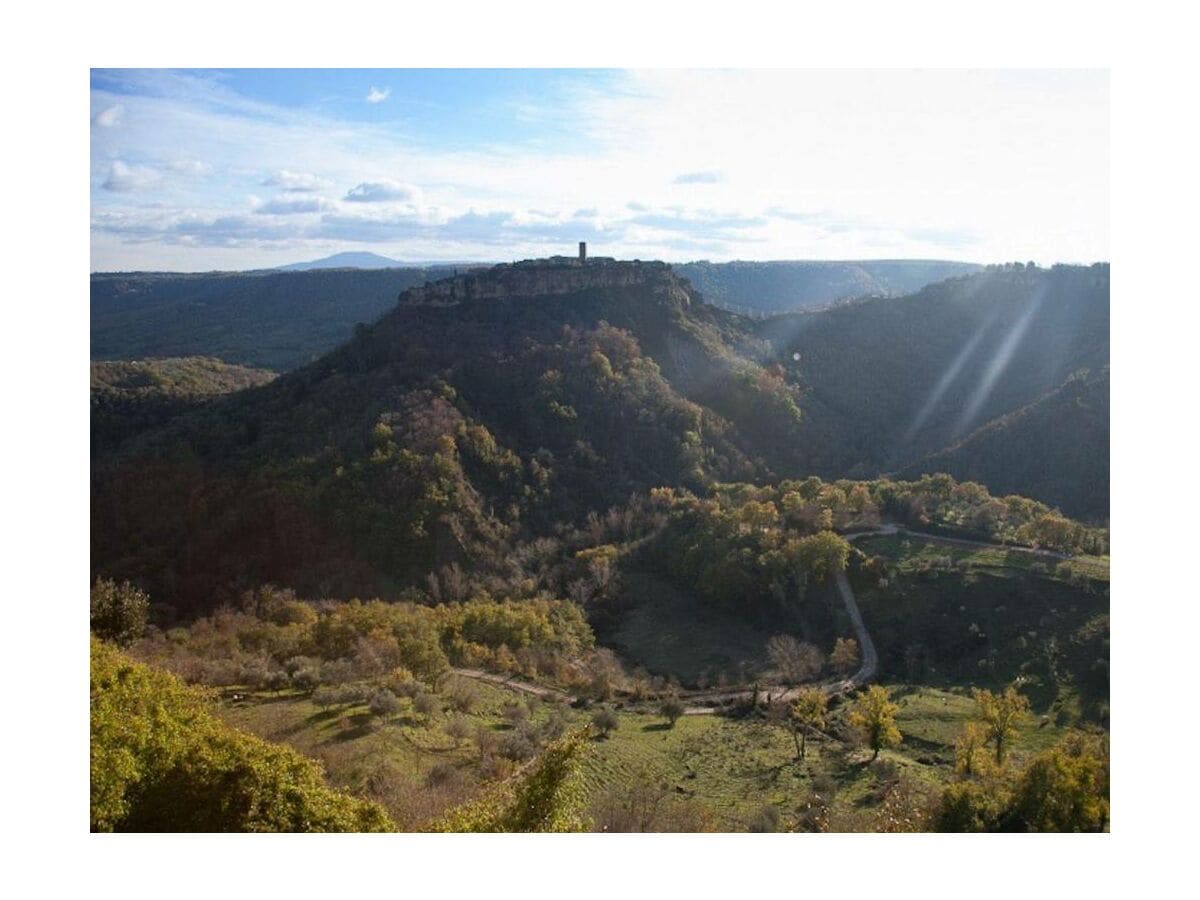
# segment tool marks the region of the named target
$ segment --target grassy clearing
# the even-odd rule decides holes
[[[782,830],[812,827],[816,808],[826,828],[840,830],[877,827],[882,798],[899,784],[921,803],[928,803],[953,776],[953,742],[975,708],[966,692],[893,685],[903,742],[898,748],[882,752],[878,763],[870,764],[868,751],[842,739],[841,711],[834,714],[828,735],[809,739],[807,758],[798,762],[790,734],[758,718],[684,717],[672,728],[653,711],[631,707],[615,709],[619,725],[608,737],[592,739],[584,767],[585,802],[595,810],[613,793],[636,791],[649,780],[662,784],[672,802],[687,802],[702,810],[708,827],[728,831],[745,831],[771,807]],[[367,727],[367,709],[359,707],[322,711],[301,694],[252,695],[245,702],[224,704],[220,713],[231,723],[322,760],[334,785],[383,802],[403,827],[413,828],[482,790],[485,784],[506,772],[480,769],[480,752],[472,739],[457,746],[442,730],[446,714],[438,713],[425,720],[397,718],[382,728]],[[502,735],[512,729],[503,712],[518,697],[503,688],[478,683],[479,701],[466,717],[475,725]],[[1015,763],[1058,741],[1065,731],[1032,715],[1022,726],[1012,751]],[[532,721],[544,721],[556,708],[572,727],[588,723],[594,711],[534,702]],[[402,788],[380,792],[380,771]]]
[[[629,572],[624,575],[627,593],[636,598],[636,606],[623,615],[620,625],[610,634],[604,635],[604,642],[615,649],[634,666],[642,666],[652,673],[675,677],[685,684],[694,684],[703,679],[715,685],[723,677],[732,683],[744,682],[766,668],[765,646],[768,639],[780,629],[769,630],[743,617],[707,607],[661,578],[644,572]]]
[[[1010,550],[956,547],[902,538],[867,539],[863,549],[897,559],[895,578],[858,589],[865,619],[880,649],[883,679],[890,680],[903,742],[873,763],[844,726],[844,708],[834,711],[825,735],[809,739],[807,759],[798,762],[791,735],[758,717],[685,716],[672,728],[651,708],[629,703],[614,707],[618,725],[607,737],[592,740],[584,765],[584,799],[598,824],[612,799],[662,791],[664,805],[688,809],[686,817],[658,821],[659,826],[743,831],[768,821],[781,830],[878,830],[896,826],[888,811],[898,802],[916,810],[928,807],[954,776],[954,742],[976,711],[969,684],[997,688],[1021,675],[1035,706],[1010,747],[1013,766],[1058,742],[1080,717],[1082,692],[1093,661],[1106,658],[1107,577],[1088,580],[1029,568],[1036,558]],[[498,686],[470,680],[477,701],[464,717],[472,736],[457,743],[444,730],[452,714],[447,699],[461,679],[451,678],[439,696],[439,709],[429,716],[400,715],[379,726],[364,705],[321,710],[302,694],[256,695],[244,703],[225,704],[223,715],[234,724],[322,760],[334,785],[381,802],[402,828],[417,828],[511,772],[513,764],[480,745],[479,730],[501,739],[515,730],[506,709],[516,702],[527,705],[533,726],[556,718],[568,728],[587,724],[595,711],[535,700]],[[662,580],[633,572],[626,583],[640,603],[606,640],[633,664],[689,682],[724,671],[733,679],[751,677],[762,669],[765,643],[773,631],[700,605]],[[929,567],[919,559],[948,556],[961,565]],[[913,665],[920,670],[916,685],[900,684]],[[1082,562],[1102,567],[1106,577],[1107,560]]]
[[[500,738],[514,729],[504,712],[517,702],[530,710],[530,722],[544,724],[560,704],[537,701],[493,685],[451,676],[443,687],[438,710],[426,717],[412,712],[376,721],[365,704],[320,709],[307,695],[296,692],[248,694],[242,702],[222,701],[218,713],[231,724],[270,740],[281,742],[323,762],[332,784],[383,803],[402,827],[417,828],[451,806],[476,793],[484,781],[505,776],[514,766],[504,759],[494,771],[481,771],[478,744],[473,736],[456,743],[444,730],[451,717],[462,717],[473,735],[480,729]],[[469,712],[459,713],[449,708],[446,696],[461,681],[468,681],[477,701]]]
[[[1079,556],[1066,560],[1056,560],[1017,550],[1000,547],[971,547],[906,535],[885,536],[861,538],[854,544],[866,554],[882,556],[897,563],[902,572],[911,572],[932,560],[949,558],[957,564],[992,571],[1000,575],[1006,570],[1036,572],[1051,578],[1067,580],[1071,577],[1107,581],[1109,577],[1109,556]]]

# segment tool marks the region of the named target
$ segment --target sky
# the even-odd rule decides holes
[[[93,271],[143,270],[197,271],[265,268],[346,251],[370,251],[406,262],[499,261],[572,253],[586,239],[591,255],[663,260],[932,258],[974,261],[1090,262],[1108,259],[1109,89],[1107,72],[1071,70],[93,70],[91,74],[91,250]]]

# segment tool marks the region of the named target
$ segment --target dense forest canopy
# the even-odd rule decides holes
[[[1100,373],[1083,369],[1028,405],[987,422],[959,442],[906,467],[900,474],[908,476],[923,472],[946,472],[960,478],[985,483],[998,492],[1019,492],[1040,498],[1050,504],[1101,521],[1107,518],[1109,506],[1109,371],[1106,366]]]
[[[276,373],[261,369],[229,364],[211,356],[127,361],[91,362],[91,435],[93,455],[109,452],[126,439],[158,426],[218,396],[269,383]]]
[[[947,280],[905,297],[854,301],[820,312],[778,316],[761,322],[756,331],[771,343],[773,361],[799,393],[804,414],[802,470],[827,477],[870,476],[883,472],[932,470],[912,467],[930,455],[957,444],[994,422],[1044,398],[1084,372],[1099,377],[1109,363],[1109,268],[1105,263],[1087,267],[1056,266],[1048,270],[1020,265],[991,267],[975,275]],[[1053,440],[1086,446],[1093,457],[1087,470],[1075,469],[1060,449],[1057,469],[1043,468],[1034,480],[1020,481],[1016,473],[1032,463],[1019,431],[1001,430],[1013,439],[1005,462],[998,458],[987,472],[1010,490],[1063,504],[1064,512],[1104,520],[1107,516],[1106,494],[1092,494],[1096,471],[1108,471],[1107,431],[1096,426],[1100,408],[1091,416],[1071,416],[1056,424]]]
[[[290,272],[270,271],[186,274],[174,273],[98,273],[91,275],[91,358],[109,360],[161,357],[212,356],[227,362],[281,371],[301,366],[330,350],[349,337],[355,323],[374,321],[392,305],[399,291],[453,273],[453,268],[345,269]]]
[[[209,402],[154,429],[127,424],[134,437],[97,460],[93,475],[93,561],[98,573],[151,580],[155,595],[186,607],[211,605],[219,595],[272,580],[321,595],[395,595],[449,565],[495,572],[513,543],[550,535],[661,486],[705,494],[721,481],[771,482],[821,473],[872,475],[949,437],[979,378],[998,375],[974,404],[979,421],[1016,404],[1037,401],[1085,364],[1107,361],[1107,268],[998,268],[935,285],[912,297],[858,302],[821,313],[754,323],[708,304],[668,267],[613,264],[623,282],[565,289],[533,269],[537,296],[497,296],[441,305],[404,302],[334,352],[267,385]],[[1058,447],[1083,440],[1094,458],[1084,472],[1072,464],[1078,454],[1043,455],[1039,473],[1028,470],[1021,428],[991,426],[988,477],[1015,494],[1045,490],[1101,514],[1094,490],[1084,504],[1081,480],[1107,460],[1107,447],[1085,443],[1095,432],[1095,415],[1057,421],[1084,433],[1056,436]],[[1005,540],[1069,543],[1075,539],[1050,536],[1052,512],[1037,505],[1040,524],[1012,520],[1005,502],[984,503],[955,521],[938,521],[939,495],[925,491],[920,513],[908,501],[878,497],[892,517],[908,516]],[[953,357],[974,342],[978,352],[959,366]],[[906,444],[914,415],[923,421]]]

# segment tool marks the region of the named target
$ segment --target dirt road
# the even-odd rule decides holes
[[[877,651],[863,620],[853,590],[844,572],[838,572],[836,578],[836,586],[854,630],[861,656],[861,666],[851,677],[819,684],[820,688],[832,695],[851,692],[869,683],[875,676],[878,666]],[[760,702],[786,701],[795,696],[801,687],[795,687],[773,693],[768,689],[757,692],[742,687],[716,690],[683,691],[679,696],[687,705],[684,715],[703,715],[714,714],[729,705],[754,699]],[[962,546],[1002,549],[1065,560],[1068,555],[1046,550],[955,538],[915,531],[890,523],[875,530],[850,533],[841,536],[850,543],[860,538],[902,534],[933,541]],[[456,674],[484,681],[527,694],[574,704],[578,698],[564,691],[516,680],[512,677],[471,669],[453,669]]]

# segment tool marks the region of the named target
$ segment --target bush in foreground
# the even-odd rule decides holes
[[[393,825],[381,807],[334,791],[326,785],[320,765],[290,750],[236,731],[212,716],[202,696],[173,676],[131,661],[115,648],[93,639],[91,651],[91,830],[97,831],[159,832],[166,831],[226,832],[388,831]]]

